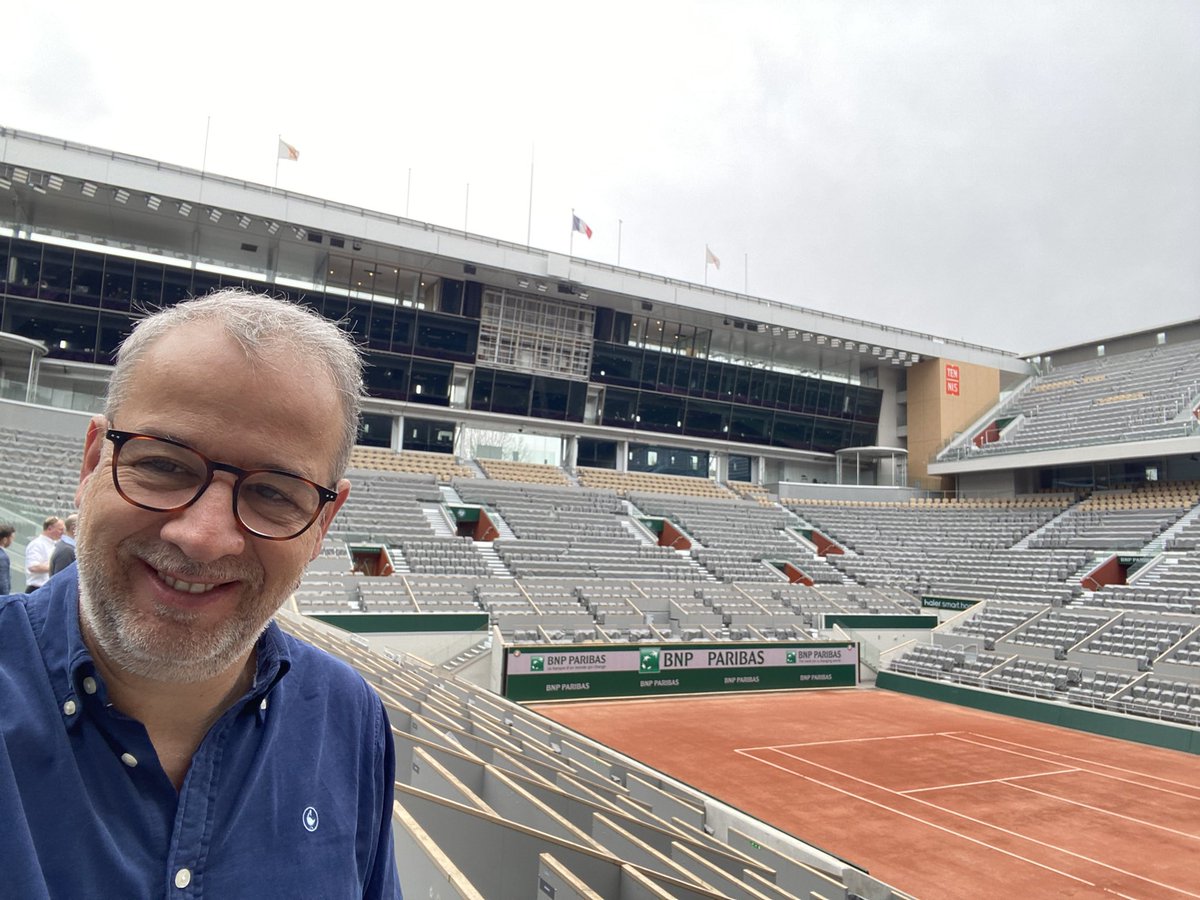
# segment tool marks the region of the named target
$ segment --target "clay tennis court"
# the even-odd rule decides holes
[[[871,875],[920,898],[1059,897],[1200,898],[1200,757],[875,689],[817,691],[536,705],[536,711],[868,870]]]

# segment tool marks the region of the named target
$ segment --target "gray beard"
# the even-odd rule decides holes
[[[102,541],[80,540],[77,551],[79,575],[79,608],[82,628],[111,664],[139,677],[166,683],[191,683],[213,678],[226,670],[249,652],[265,629],[271,616],[295,589],[300,579],[278,598],[264,598],[261,570],[228,562],[201,566],[183,559],[167,544],[130,538],[116,547],[116,559],[106,559]],[[197,582],[218,582],[241,580],[245,597],[234,614],[211,631],[195,631],[189,627],[199,616],[177,608],[158,605],[149,613],[131,608],[125,599],[125,574],[144,561],[153,568],[166,569]]]

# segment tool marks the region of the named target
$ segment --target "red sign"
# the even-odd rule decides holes
[[[958,366],[953,364],[945,364],[945,390],[948,395],[960,396],[960,371]]]

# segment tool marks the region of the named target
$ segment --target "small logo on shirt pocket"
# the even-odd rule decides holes
[[[302,815],[302,823],[304,828],[309,832],[315,832],[319,825],[319,819],[317,811],[314,807],[310,806],[305,808]]]

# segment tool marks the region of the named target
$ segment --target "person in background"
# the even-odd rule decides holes
[[[78,518],[78,514],[69,514],[64,521],[64,532],[55,547],[50,560],[50,576],[54,575],[61,571],[75,561],[76,554],[75,545],[75,530]]]
[[[8,555],[7,548],[11,545],[15,531],[14,526],[3,522],[0,526],[0,597],[11,593],[11,562]]]
[[[64,526],[63,520],[56,516],[50,516],[45,519],[41,534],[36,537],[26,546],[25,555],[26,583],[26,592],[32,592],[46,583],[50,576],[50,562],[56,543],[63,534]]]
[[[300,306],[266,296],[226,291],[170,307],[141,320],[119,350],[104,414],[92,417],[78,489],[77,561],[38,592],[0,599],[0,682],[6,689],[0,708],[0,868],[4,897],[242,897],[401,898],[392,837],[395,758],[390,726],[380,697],[351,666],[287,634],[271,617],[293,593],[351,488],[344,476],[355,437],[362,389],[362,365],[356,346],[336,325]]]

